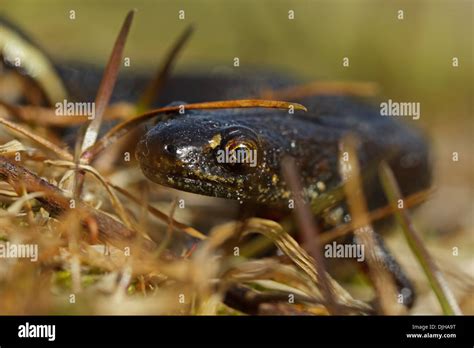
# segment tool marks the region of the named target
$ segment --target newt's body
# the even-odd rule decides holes
[[[343,213],[333,214],[329,210],[323,214],[338,216],[329,224],[339,224],[344,213],[345,203],[331,195],[342,184],[339,168],[341,143],[348,134],[356,136],[359,141],[357,155],[360,165],[365,195],[370,210],[387,202],[376,173],[379,165],[384,160],[390,165],[405,196],[427,188],[432,180],[428,147],[422,136],[416,131],[389,117],[383,117],[371,106],[343,97],[312,97],[302,103],[308,108],[308,113],[296,113],[292,115],[285,111],[266,110],[192,111],[160,123],[145,134],[137,145],[136,154],[145,175],[156,183],[194,193],[231,199],[278,208],[288,207],[291,194],[281,174],[281,161],[284,156],[292,156],[296,161],[303,185],[304,196],[314,206],[321,194],[328,193],[323,199],[327,208],[334,206]],[[414,300],[413,286],[399,265],[386,248],[381,238],[377,236],[377,254],[381,255],[387,268],[392,274],[406,305],[411,306]],[[226,150],[248,154],[239,158],[255,160],[230,161],[221,155]],[[319,221],[325,220],[324,216],[319,216]]]
[[[195,193],[258,203],[273,206],[287,206],[291,194],[281,175],[280,166],[282,159],[286,154],[296,159],[307,199],[312,202],[320,195],[338,187],[341,183],[339,172],[340,143],[347,134],[354,134],[360,142],[358,156],[366,182],[366,193],[372,207],[379,205],[383,200],[377,178],[377,165],[385,159],[395,172],[404,194],[408,195],[426,188],[430,182],[430,168],[427,144],[418,132],[389,117],[383,117],[372,107],[345,97],[325,97],[308,98],[303,104],[308,107],[308,112],[291,114],[285,111],[266,110],[192,111],[158,124],[145,135],[138,145],[136,153],[143,171],[148,178],[160,184]],[[225,149],[242,144],[236,148],[254,152],[257,164],[252,166],[250,161],[239,163],[221,163],[219,156]]]

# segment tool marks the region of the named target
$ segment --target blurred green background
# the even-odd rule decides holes
[[[69,1],[59,0],[2,0],[0,13],[17,23],[36,39],[54,58],[79,59],[104,65],[126,12],[133,8],[138,9],[126,48],[126,55],[132,57],[132,67],[143,69],[155,65],[188,23],[195,23],[196,31],[180,57],[177,69],[192,69],[198,66],[226,65],[232,67],[233,57],[239,57],[241,66],[263,66],[297,73],[307,79],[368,80],[380,82],[388,96],[403,95],[417,101],[429,94],[436,97],[463,98],[468,91],[463,87],[472,87],[472,21],[473,1],[368,1],[332,0],[328,1],[236,0],[104,0],[100,1],[84,0]],[[350,68],[342,68],[342,57],[350,57]],[[451,64],[452,57],[459,57],[460,67],[454,69]],[[178,20],[178,10],[185,10],[186,20]],[[69,10],[76,10],[76,20],[69,20]],[[295,20],[288,20],[288,10],[295,11]],[[404,10],[404,20],[397,19],[397,10]]]

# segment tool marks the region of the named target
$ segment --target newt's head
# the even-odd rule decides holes
[[[145,175],[151,180],[156,183],[188,192],[243,201],[248,200],[271,203],[272,198],[279,189],[278,185],[280,174],[266,134],[250,128],[249,124],[221,112],[192,112],[160,123],[146,133],[138,144],[136,151],[136,156]]]

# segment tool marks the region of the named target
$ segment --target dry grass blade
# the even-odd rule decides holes
[[[6,108],[9,113],[27,123],[40,125],[44,127],[48,126],[55,127],[69,127],[85,124],[89,119],[89,115],[74,115],[74,117],[60,116],[57,114],[55,109],[46,107],[25,105],[23,106],[14,105],[1,101],[0,100],[0,105]],[[135,111],[134,107],[130,104],[125,102],[121,102],[112,105],[106,108],[104,112],[104,118],[109,119],[128,119]]]
[[[207,236],[192,227],[189,226],[173,219],[172,218],[172,223],[173,227],[178,229],[193,237],[198,239],[203,240],[207,238]],[[130,193],[126,190],[118,186],[108,182],[108,185],[116,190],[125,196],[132,201],[139,205],[143,203],[141,199],[136,197]],[[168,215],[160,211],[147,203],[146,207],[150,213],[159,219],[163,221],[168,223],[170,218]]]
[[[128,228],[132,228],[132,224],[130,219],[123,206],[118,198],[113,191],[109,186],[106,179],[91,166],[87,165],[77,164],[72,162],[64,161],[57,161],[47,160],[43,163],[70,169],[79,169],[93,174],[104,187],[109,195],[112,204],[117,211],[118,214],[124,223]]]
[[[45,107],[37,106],[31,106],[27,105],[23,106],[14,105],[1,101],[0,100],[0,105],[6,108],[11,114],[25,122],[39,124],[43,126],[53,126],[66,127],[74,125],[79,123],[83,123],[87,121],[87,116],[65,117],[58,117],[54,109]]]
[[[172,69],[173,65],[177,58],[178,53],[179,53],[186,42],[187,42],[193,31],[193,26],[189,25],[175,43],[171,50],[168,54],[162,67],[158,70],[154,79],[152,80],[143,93],[138,103],[137,108],[139,113],[146,111],[150,107],[154,100],[161,90]]]
[[[239,100],[223,101],[207,102],[195,104],[189,104],[185,106],[185,109],[191,110],[198,109],[212,109],[235,108],[264,108],[285,109],[294,108],[294,110],[307,111],[306,107],[300,104],[283,101],[272,100],[258,99],[241,99]]]
[[[81,223],[87,226],[87,218],[92,218],[96,221],[101,241],[109,242],[115,245],[121,246],[125,243],[129,246],[131,241],[137,241],[148,250],[152,250],[155,246],[153,242],[147,239],[140,239],[136,232],[127,228],[121,223],[102,212],[82,203],[77,203],[75,209],[71,208],[71,198],[65,196],[60,189],[35,175],[27,169],[0,155],[0,179],[8,182],[14,189],[18,195],[22,195],[24,191],[29,193],[40,192],[45,194],[36,198],[46,210],[53,216],[58,216],[73,210],[77,214],[81,216]]]
[[[286,284],[295,288],[294,293],[300,293],[308,295],[316,293],[315,284],[311,281],[305,275],[300,272],[292,265],[286,265],[273,258],[264,258],[266,259],[251,260],[245,261],[236,265],[229,269],[222,275],[221,279],[236,282],[247,282],[257,280],[263,280],[270,279],[283,284]]]
[[[12,140],[7,143],[2,145],[0,145],[0,155],[5,155],[12,154],[23,151],[26,151],[26,147],[20,142],[17,140]]]
[[[169,106],[152,110],[120,124],[114,127],[89,149],[82,154],[82,158],[90,161],[95,158],[96,155],[102,151],[108,146],[137,126],[161,114],[176,113],[180,111],[181,107],[179,106]],[[213,109],[244,108],[265,108],[288,109],[292,107],[296,110],[308,111],[302,104],[281,101],[246,99],[245,99],[241,100],[222,101],[188,104],[185,105],[185,109],[190,110]]]
[[[338,202],[342,201],[345,196],[343,186],[331,190],[311,202],[311,209],[314,215],[317,215],[323,212],[324,210]],[[321,244],[325,244],[351,233],[356,229],[352,221],[337,226],[330,230],[323,233],[319,236]],[[258,238],[248,242],[241,250],[241,255],[250,256],[261,253],[270,248],[272,243],[266,238]],[[405,199],[405,206],[408,208],[414,207],[427,200],[434,190],[435,189],[428,189],[412,194]],[[396,210],[391,205],[387,205],[369,212],[369,221],[374,222],[389,216],[393,214]],[[311,245],[303,244],[304,248],[311,248]],[[332,200],[326,199],[328,197],[332,197]]]
[[[15,216],[20,213],[21,210],[24,204],[28,202],[29,200],[37,198],[42,196],[44,194],[40,192],[33,192],[35,193],[31,193],[20,196],[7,210],[7,214],[4,215],[6,215]]]
[[[26,199],[24,203],[24,207],[26,211],[27,215],[27,218],[29,225],[33,226],[35,224],[34,217],[31,204],[30,199]],[[24,197],[28,195],[28,194],[23,184],[21,187],[22,197]]]
[[[311,207],[313,214],[317,215],[323,212],[323,210],[341,201],[344,197],[344,192],[343,187],[340,187],[323,194],[317,199],[313,200]],[[323,233],[319,236],[321,244],[325,244],[351,233],[356,229],[354,224],[352,221],[337,226],[330,230]],[[268,239],[260,238],[249,242],[242,248],[241,254],[244,255],[249,256],[261,253],[268,249],[271,245],[271,243]],[[405,199],[405,206],[408,208],[414,207],[427,200],[434,190],[432,189],[428,189],[412,194]],[[391,205],[387,205],[369,212],[368,213],[369,221],[374,222],[389,216],[393,214],[398,208],[394,209]],[[303,244],[304,247],[311,248],[311,245]],[[332,197],[334,198],[330,201],[324,197]]]
[[[172,201],[171,205],[170,212],[168,216],[168,224],[165,237],[162,242],[158,245],[157,251],[157,255],[161,254],[163,250],[165,250],[169,243],[171,239],[173,232],[174,228],[173,227],[173,219],[176,207],[177,207],[177,198],[176,198]]]
[[[94,144],[98,136],[104,111],[109,102],[117,78],[122,56],[128,33],[132,23],[135,10],[131,10],[127,15],[121,29],[114,46],[97,93],[95,101],[95,117],[89,125],[86,131],[81,149],[82,152]]]
[[[0,123],[6,126],[10,129],[21,134],[34,141],[45,148],[55,153],[62,159],[70,161],[74,158],[68,151],[64,150],[51,142],[31,132],[22,126],[4,119],[0,117]]]
[[[317,81],[311,83],[278,90],[265,90],[259,95],[263,98],[268,99],[298,99],[311,96],[324,95],[348,95],[362,97],[372,97],[378,94],[379,90],[379,86],[375,83],[371,82],[349,82],[327,81]]]
[[[326,232],[320,236],[321,242],[324,244],[341,237],[346,235],[352,232],[356,228],[353,222],[349,222],[338,226]],[[405,200],[405,204],[406,208],[411,208],[416,206],[427,200],[433,192],[432,188],[415,193],[409,196]],[[399,208],[388,205],[383,207],[375,209],[375,210],[368,212],[368,217],[371,223],[389,216],[396,212]]]
[[[383,186],[390,203],[396,210],[396,217],[401,226],[408,244],[424,271],[429,281],[432,288],[436,295],[444,313],[450,315],[461,315],[462,313],[444,277],[435,263],[428,251],[423,244],[411,220],[408,212],[404,209],[398,209],[398,203],[402,196],[392,171],[386,163],[382,163],[380,167],[380,175]]]
[[[11,190],[0,190],[0,195],[6,197],[13,198],[17,198],[18,196],[19,195],[15,192]]]
[[[314,266],[314,261],[282,227],[282,226],[273,221],[259,218],[252,218],[242,222],[233,222],[216,227],[210,234],[215,234],[219,233],[224,240],[230,238],[235,232],[242,230],[243,235],[250,233],[258,233],[262,234],[274,242],[274,243],[284,254],[288,256],[295,265],[306,274],[313,283],[319,288],[320,281],[318,273]],[[352,311],[365,312],[371,308],[361,301],[353,299],[349,293],[327,274],[326,275],[331,289],[339,306],[346,307],[347,310],[352,309]],[[321,303],[326,302],[319,292],[313,294]]]
[[[295,202],[295,213],[299,229],[302,235],[304,243],[311,246],[309,252],[315,261],[315,267],[320,277],[319,276],[320,285],[330,313],[335,314],[341,313],[334,298],[334,296],[328,283],[327,275],[324,264],[324,259],[321,253],[321,246],[319,240],[319,232],[314,220],[310,207],[304,201],[301,195],[302,189],[299,177],[296,171],[296,161],[292,158],[288,157],[283,159],[282,164],[282,169],[283,175],[291,190],[293,198]]]
[[[24,75],[29,76],[35,76],[35,81],[40,85],[42,90],[45,94],[51,104],[65,99],[67,95],[66,88],[57,73],[55,68],[50,60],[39,48],[31,44],[30,40],[25,40],[19,32],[15,28],[2,25],[0,38],[0,45],[3,57],[17,57],[20,52],[22,56],[29,58],[27,59],[22,59],[21,65],[25,71]],[[4,18],[2,18],[2,24],[4,23]]]
[[[374,286],[381,309],[384,314],[400,314],[404,312],[403,306],[397,303],[397,293],[396,286],[393,279],[386,268],[378,250],[380,249],[374,235],[374,231],[370,223],[367,211],[367,204],[363,195],[362,187],[362,183],[356,149],[358,144],[354,137],[348,135],[343,141],[341,145],[340,164],[341,177],[343,178],[349,208],[355,229],[354,233],[357,237],[357,241],[363,245],[365,252],[369,270],[369,274]]]
[[[311,309],[315,308],[313,299],[304,294],[299,293],[297,290],[289,287],[283,287],[284,291],[279,289],[275,290],[266,286],[270,282],[263,282],[256,281],[252,283],[265,291],[259,291],[247,286],[240,284],[234,284],[226,293],[226,299],[232,305],[245,313],[253,315],[309,315],[316,314]],[[317,314],[322,315],[328,314],[325,308],[320,305]],[[294,303],[289,304],[288,301],[289,296],[292,296]],[[308,302],[314,305],[308,307]],[[278,283],[276,287],[279,288]]]

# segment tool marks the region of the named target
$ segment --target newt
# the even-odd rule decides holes
[[[350,133],[359,140],[357,154],[364,180],[363,187],[370,210],[387,203],[377,176],[377,166],[385,160],[392,168],[404,197],[430,187],[432,170],[428,143],[420,132],[392,117],[382,115],[373,105],[347,96],[310,96],[299,101],[309,109],[307,113],[297,112],[293,114],[280,110],[244,109],[209,111],[187,111],[183,101],[185,114],[171,115],[144,134],[136,147],[136,157],[145,176],[155,183],[196,194],[218,197],[280,209],[288,208],[291,193],[281,173],[281,161],[286,156],[294,157],[304,188],[303,197],[312,204],[324,196],[331,198],[331,193],[343,184],[339,169],[341,141]],[[249,75],[234,76],[191,74],[171,78],[157,103],[162,105],[178,100],[193,102],[248,97],[263,88],[284,88],[296,83],[279,74],[253,72]],[[62,84],[68,95],[77,100],[92,101],[101,77],[101,70],[86,65],[69,63],[53,65],[62,83],[56,83],[48,88],[56,92],[48,95],[61,99],[64,94]],[[149,80],[147,75],[133,74],[119,78],[112,100],[135,100],[138,92]],[[413,301],[413,290],[410,282],[379,238],[382,255],[400,287],[410,290],[404,304],[410,305]],[[3,29],[9,36],[14,27],[3,22]],[[24,36],[13,38],[22,44]],[[36,79],[39,86],[45,83],[40,79]]]
[[[372,172],[367,177],[365,190],[371,209],[381,205],[384,201],[380,185],[375,178],[377,165],[386,160],[393,170],[405,196],[428,188],[431,181],[431,173],[429,149],[426,141],[420,132],[390,117],[382,117],[373,106],[346,97],[336,96],[317,96],[302,101],[309,111],[291,114],[283,110],[248,109],[209,111],[189,111],[160,123],[146,133],[137,145],[136,156],[145,175],[153,182],[193,193],[281,207],[287,206],[290,198],[290,192],[281,174],[281,162],[284,156],[292,156],[296,161],[304,188],[304,197],[310,202],[340,186],[342,182],[339,170],[340,142],[349,134],[355,135],[360,142],[357,154],[363,171]],[[254,154],[257,163],[219,160],[219,154],[233,151]]]
[[[373,106],[347,97],[335,96],[317,96],[302,101],[309,112],[290,114],[286,111],[264,110],[190,111],[159,123],[145,134],[137,145],[136,156],[145,175],[153,182],[187,192],[230,199],[279,209],[288,207],[292,195],[281,173],[281,164],[284,156],[294,157],[303,184],[304,198],[313,205],[319,199],[331,202],[331,193],[343,184],[339,168],[341,141],[349,134],[356,136],[359,141],[357,153],[363,179],[363,187],[369,209],[374,209],[387,203],[377,175],[377,166],[385,160],[392,169],[399,184],[402,194],[406,196],[428,188],[431,182],[431,163],[428,143],[420,132],[390,117],[383,117]],[[406,305],[410,307],[414,303],[415,292],[411,283],[398,263],[385,246],[381,237],[376,235],[379,251],[387,268],[392,274]],[[256,161],[222,161],[221,153],[255,154]],[[342,200],[335,208],[343,211],[333,224],[339,224],[347,208]],[[326,209],[320,214],[331,214],[330,210]],[[349,243],[358,243],[355,239]]]

